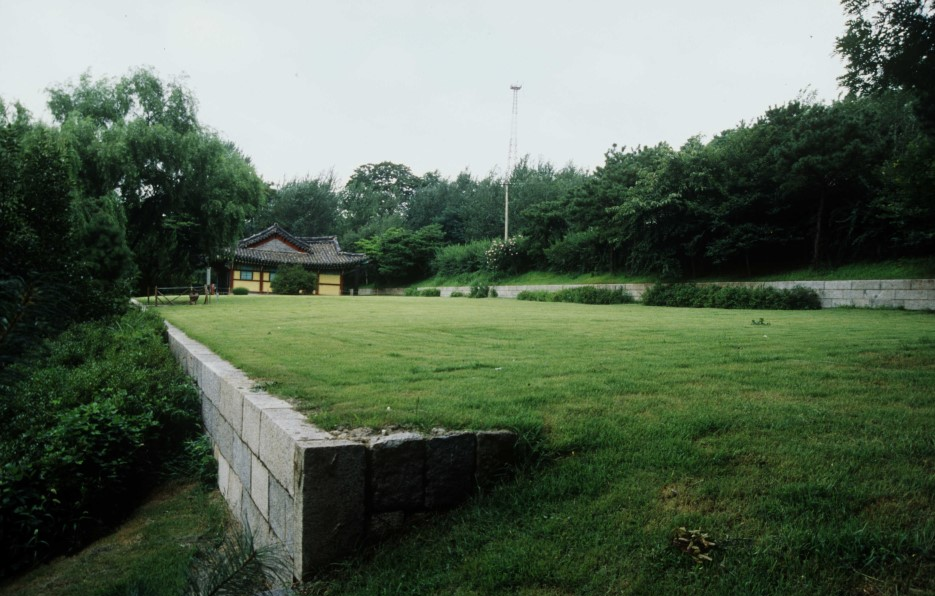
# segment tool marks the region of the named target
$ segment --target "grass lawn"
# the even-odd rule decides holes
[[[248,297],[223,298],[215,304],[160,309],[160,313],[277,393],[295,401],[320,426],[387,426],[517,429],[531,439],[544,457],[510,484],[484,494],[455,512],[431,519],[380,548],[342,565],[302,588],[307,594],[700,594],[882,594],[935,593],[935,316],[927,313],[844,309],[806,312],[702,310],[432,298]],[[704,532],[716,545],[701,564],[671,544],[679,527]]]
[[[227,516],[226,509],[217,491],[206,491],[203,485],[196,484],[169,484],[162,487],[115,532],[95,542],[73,556],[63,556],[0,585],[0,595],[19,596],[130,596],[176,596],[184,592],[190,559],[198,546],[211,546],[221,533]]]

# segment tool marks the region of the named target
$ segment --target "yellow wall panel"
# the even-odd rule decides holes
[[[319,284],[337,285],[340,286],[341,284],[341,274],[333,274],[323,273],[319,275]]]
[[[243,287],[247,289],[252,292],[260,292],[260,286],[259,281],[250,281],[240,280],[235,277],[233,281],[233,288]]]
[[[332,296],[341,296],[341,289],[340,285],[321,284],[320,282],[319,287],[319,295]]]

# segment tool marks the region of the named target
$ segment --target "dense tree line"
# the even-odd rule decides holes
[[[387,162],[360,166],[342,188],[331,175],[294,181],[270,192],[270,201],[251,224],[255,230],[276,221],[303,234],[337,234],[347,248],[363,251],[371,257],[370,280],[379,283],[409,283],[437,273],[464,269],[452,264],[452,254],[494,273],[541,269],[570,273],[615,271],[677,279],[719,272],[741,275],[801,266],[821,267],[857,261],[930,254],[935,246],[935,204],[931,190],[935,175],[935,145],[920,120],[914,95],[902,90],[887,90],[820,104],[807,95],[771,109],[753,123],[743,123],[706,141],[694,137],[677,149],[665,144],[632,148],[614,146],[605,153],[604,164],[589,173],[571,166],[559,169],[546,162],[521,161],[511,174],[511,231],[517,250],[514,263],[484,263],[478,252],[503,250],[503,179],[495,172],[479,179],[466,172],[449,181],[434,171],[418,177],[406,165]]]

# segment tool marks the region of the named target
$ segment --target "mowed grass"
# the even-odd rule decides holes
[[[114,532],[98,540],[74,555],[60,557],[0,585],[0,596],[178,596],[186,590],[187,572],[192,558],[198,549],[212,547],[222,534],[227,520],[226,509],[218,492],[207,491],[203,485],[195,483],[185,484],[169,483],[158,490]]]
[[[223,298],[216,304],[167,308],[160,313],[279,394],[294,400],[320,426],[515,428],[532,441],[541,458],[510,483],[484,494],[459,510],[430,520],[303,587],[306,594],[882,594],[935,593],[935,316],[925,313],[849,309],[802,312],[671,309],[635,305],[601,306],[470,299],[251,297]],[[678,527],[705,532],[717,545],[702,564],[671,545]]]

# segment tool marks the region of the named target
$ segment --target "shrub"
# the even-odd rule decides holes
[[[299,265],[287,265],[279,268],[271,282],[271,289],[273,293],[278,294],[292,295],[305,294],[314,294],[317,288],[317,275],[313,272],[307,270],[303,267]]]
[[[599,288],[591,286],[583,286],[574,288],[565,288],[555,293],[553,300],[557,302],[567,302],[587,304],[628,304],[634,301],[632,295],[622,289]]]
[[[526,252],[527,240],[522,236],[517,236],[504,240],[493,240],[485,253],[485,269],[497,274],[512,275],[525,271],[528,267],[528,260]]]
[[[489,286],[480,284],[476,284],[471,287],[469,295],[470,298],[478,298],[497,297],[497,293],[495,289]]]
[[[554,294],[555,293],[543,290],[525,290],[518,293],[517,300],[535,301],[542,302],[548,302],[553,301]]]
[[[247,295],[249,294],[249,290],[247,288],[241,287],[237,287],[232,290],[232,294],[235,295]]]
[[[488,241],[480,240],[461,245],[450,245],[439,249],[436,253],[431,267],[437,276],[450,277],[482,271],[486,265],[486,252],[490,245]]]
[[[460,291],[452,291],[450,295],[451,298],[458,298],[465,297],[464,293]]]
[[[421,289],[413,287],[405,289],[405,295],[413,297],[438,297],[442,294],[439,288],[425,288]]]
[[[608,269],[611,264],[608,258],[608,246],[602,241],[600,232],[594,229],[589,229],[581,232],[571,232],[545,249],[544,253],[550,269],[557,272],[576,273],[604,270]]]
[[[542,291],[524,291],[517,294],[517,299],[544,302],[564,302],[588,304],[627,304],[635,302],[632,295],[622,289],[599,288],[591,286],[584,286],[573,288],[566,288],[556,292]]]
[[[106,324],[98,322],[74,327],[50,344],[46,356],[18,363],[8,398],[0,401],[0,416],[5,423],[0,430],[0,452],[3,462],[0,478],[0,578],[58,553],[76,549],[102,528],[120,519],[159,478],[164,465],[183,453],[185,441],[197,435],[200,427],[200,406],[197,392],[172,357],[163,340],[164,328],[161,320],[147,313],[131,312]]]
[[[782,290],[771,287],[720,286],[714,285],[699,286],[692,284],[654,284],[643,293],[642,300],[644,305],[705,308],[796,310],[821,309],[820,297],[814,290],[800,286],[787,290]]]

